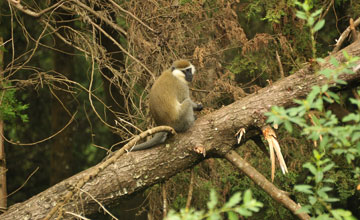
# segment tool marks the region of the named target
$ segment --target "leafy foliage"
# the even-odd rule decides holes
[[[1,97],[0,106],[0,118],[4,120],[15,120],[17,116],[18,117],[24,122],[28,122],[28,116],[22,112],[27,109],[29,106],[29,104],[24,104],[16,98],[16,90],[14,89],[7,89],[9,90],[5,90],[0,93]]]
[[[270,113],[267,114],[268,118],[268,122],[279,125],[283,124],[287,131],[292,133],[294,124],[302,129],[301,134],[315,143],[315,147],[319,142],[319,148],[313,151],[312,162],[305,163],[303,167],[309,170],[311,175],[307,179],[313,185],[307,184],[296,185],[294,190],[304,193],[308,195],[308,205],[304,205],[301,211],[313,214],[318,219],[352,219],[351,212],[340,209],[332,209],[330,204],[340,200],[334,197],[329,196],[329,192],[333,191],[334,180],[328,177],[329,171],[333,170],[336,166],[334,159],[328,152],[332,152],[333,155],[342,155],[346,162],[354,168],[355,179],[359,174],[359,167],[353,161],[360,158],[360,112],[350,114],[344,117],[341,122],[330,110],[325,110],[324,104],[339,101],[339,97],[331,91],[329,85],[315,86],[305,100],[295,100],[298,106],[286,109],[281,107],[273,107]],[[330,62],[337,68],[320,71],[330,81],[335,81],[342,84],[346,83],[338,78],[340,74],[352,72],[352,64],[360,58],[352,58],[347,56],[347,62],[341,64],[333,58]],[[355,99],[349,99],[353,103],[359,105],[360,101]]]
[[[294,187],[295,190],[307,195],[307,204],[303,205],[300,212],[305,212],[311,214],[313,219],[355,219],[349,211],[342,209],[335,209],[330,205],[341,200],[333,196],[335,182],[329,173],[335,169],[340,161],[335,159],[334,155],[341,155],[345,161],[353,167],[354,177],[358,177],[359,167],[353,161],[360,158],[360,115],[359,108],[360,100],[351,98],[350,102],[358,106],[358,111],[355,113],[351,113],[339,120],[332,111],[326,110],[325,105],[339,102],[340,98],[337,94],[330,90],[330,83],[336,82],[341,85],[347,84],[338,77],[342,74],[353,74],[353,66],[360,57],[351,57],[344,51],[345,62],[340,62],[333,57],[330,61],[334,68],[321,70],[318,74],[323,74],[328,81],[328,83],[322,86],[314,86],[305,100],[295,100],[298,106],[286,109],[282,107],[273,107],[271,112],[267,113],[268,118],[268,122],[279,125],[283,124],[287,131],[292,133],[294,124],[302,130],[301,134],[313,142],[316,147],[319,142],[319,148],[313,150],[313,155],[310,162],[307,162],[302,166],[311,173],[307,178],[308,184],[299,184]],[[302,19],[306,20],[313,36],[325,23],[320,20],[315,25],[315,18],[322,12],[319,10],[310,14],[310,7],[305,0],[304,4],[296,3],[305,11],[298,11],[297,16]],[[316,52],[314,43],[313,46],[313,54],[315,59]],[[324,63],[324,59],[316,59],[320,63]]]
[[[319,19],[320,14],[322,13],[322,9],[319,9],[312,13],[309,11],[312,9],[312,5],[309,4],[309,1],[306,1],[303,3],[296,1],[295,4],[300,7],[303,11],[298,10],[296,13],[296,16],[301,19],[306,21],[306,25],[309,27],[311,36],[312,50],[312,57],[315,58],[316,56],[316,48],[315,33],[319,31],[324,25],[325,24],[325,20],[323,19]]]
[[[253,212],[258,212],[263,205],[251,196],[253,195],[250,190],[246,190],[242,197],[242,193],[238,192],[232,195],[231,197],[222,207],[218,208],[218,198],[214,189],[210,190],[210,196],[207,205],[207,212],[202,211],[204,210],[198,211],[192,208],[189,210],[185,209],[181,209],[178,213],[173,210],[170,211],[168,215],[165,219],[168,220],[196,220],[205,219],[212,220],[223,219],[221,214],[226,213],[229,220],[234,220],[238,219],[238,215],[246,217],[252,216]],[[241,200],[243,202],[240,204]]]

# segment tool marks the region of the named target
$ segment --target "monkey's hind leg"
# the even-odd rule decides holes
[[[195,120],[193,106],[198,104],[193,102],[189,97],[182,102],[180,107],[178,119],[177,120],[173,127],[178,132],[183,132],[189,129],[193,124]]]

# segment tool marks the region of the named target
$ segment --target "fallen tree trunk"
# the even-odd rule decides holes
[[[122,156],[116,161],[108,166],[95,177],[91,179],[79,190],[74,188],[77,182],[83,178],[95,168],[90,168],[57,184],[43,192],[22,203],[11,206],[8,211],[0,216],[2,220],[25,219],[42,219],[63,197],[70,190],[76,190],[76,194],[71,201],[62,208],[64,216],[62,218],[71,218],[74,216],[66,214],[70,212],[84,214],[90,214],[98,211],[98,205],[93,198],[105,205],[116,204],[127,196],[167,179],[182,171],[195,165],[206,158],[202,155],[194,151],[200,147],[206,149],[206,157],[223,157],[232,150],[236,142],[235,134],[240,128],[251,129],[251,127],[262,127],[265,123],[264,113],[268,111],[272,105],[285,106],[293,105],[293,99],[305,97],[314,85],[321,85],[327,82],[324,76],[314,74],[311,66],[307,65],[296,73],[272,84],[245,98],[198,119],[193,127],[185,133],[175,135],[167,141],[166,146],[157,147],[149,150],[128,153]],[[351,56],[360,56],[360,40],[343,49]],[[360,71],[355,74],[340,77],[348,82],[360,79]],[[342,50],[334,55],[340,61],[344,61]],[[332,64],[326,63],[319,68],[329,68]],[[356,65],[360,66],[360,60]]]

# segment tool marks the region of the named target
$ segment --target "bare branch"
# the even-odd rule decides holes
[[[301,207],[300,205],[295,203],[293,200],[288,197],[287,193],[279,189],[269,181],[260,173],[248,163],[243,159],[234,151],[231,151],[225,155],[225,158],[236,167],[243,172],[253,181],[272,197],[275,200],[280,203],[291,211],[298,217],[303,220],[311,219],[309,215],[305,213],[296,213]]]
[[[98,18],[100,19],[110,26],[115,30],[119,31],[120,32],[126,36],[127,36],[127,32],[123,29],[104,16],[95,11],[83,3],[77,0],[72,0],[73,2],[77,4],[83,8],[87,11],[94,15]]]
[[[339,51],[343,43],[346,39],[350,33],[351,31],[351,26],[349,26],[341,35],[336,42],[335,47],[332,52],[332,54],[333,54]],[[360,18],[359,18],[355,20],[353,24],[354,24],[353,26],[355,27],[359,25],[360,23]]]
[[[113,6],[114,6],[123,12],[127,14],[137,21],[149,30],[155,33],[158,33],[158,31],[156,31],[146,24],[133,14],[130,12],[122,8],[122,7],[112,0],[109,0]]]
[[[32,146],[49,140],[53,138],[59,134],[67,128],[73,121],[77,113],[76,111],[72,116],[71,118],[65,126],[55,133],[48,137],[38,141],[31,143],[25,143],[15,142],[8,139],[1,134],[5,141],[6,141],[11,144],[21,146]]]
[[[63,0],[62,0],[47,8],[40,11],[41,12],[37,12],[30,10],[26,5],[26,7],[22,5],[20,0],[8,0],[9,3],[19,10],[28,15],[34,17],[38,18],[39,17],[55,8],[62,4],[65,1]]]

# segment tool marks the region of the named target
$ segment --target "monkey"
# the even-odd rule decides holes
[[[156,80],[151,89],[149,95],[149,103],[150,113],[154,121],[157,126],[164,125],[170,126],[177,132],[184,132],[192,126],[195,120],[194,111],[201,111],[203,108],[202,104],[198,104],[191,100],[189,93],[189,88],[188,84],[192,81],[195,71],[195,67],[187,60],[182,59],[174,62],[171,67],[163,72],[160,77]],[[133,151],[147,149],[160,144],[164,143],[167,138],[168,132],[158,132],[148,141],[135,146],[130,150]]]

